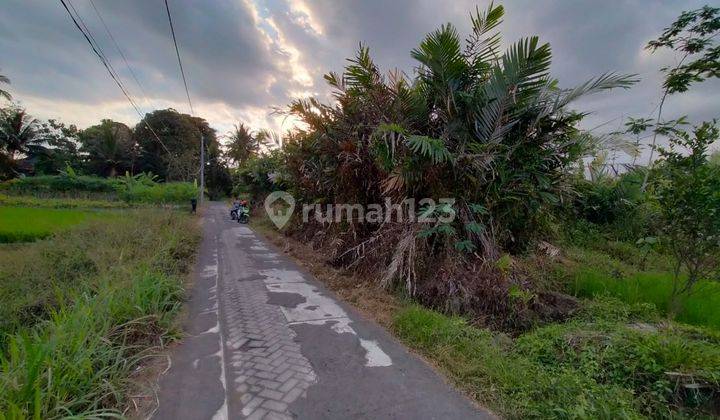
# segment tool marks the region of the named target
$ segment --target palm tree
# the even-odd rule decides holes
[[[131,169],[136,156],[136,149],[131,130],[124,124],[110,120],[103,120],[101,124],[87,128],[80,135],[80,140],[82,144],[81,151],[87,153],[88,164],[94,173],[105,176],[114,177],[123,172]]]
[[[591,139],[576,127],[582,116],[567,106],[584,95],[613,88],[628,88],[636,81],[634,77],[607,73],[571,89],[562,89],[550,74],[551,48],[536,37],[523,38],[502,52],[498,28],[504,13],[502,6],[492,6],[484,13],[478,11],[472,15],[472,34],[464,45],[456,29],[448,24],[429,34],[411,54],[419,64],[417,76],[409,80],[397,72],[384,76],[370,57],[368,49],[363,45],[342,74],[329,73],[325,78],[335,90],[336,105],[325,105],[314,99],[295,100],[288,111],[303,121],[307,128],[296,133],[286,144],[288,166],[303,199],[310,201],[320,199],[338,202],[369,203],[383,202],[386,197],[401,201],[407,197],[457,197],[459,217],[466,224],[454,227],[476,245],[484,247],[491,231],[502,247],[523,246],[543,227],[544,217],[571,192],[571,171],[585,152]]]
[[[38,134],[38,121],[32,117],[23,109],[18,107],[14,106],[0,110],[0,175],[7,178],[16,176],[21,172],[20,167],[20,163],[21,159],[41,154],[45,151],[42,140]]]
[[[257,137],[253,135],[249,128],[242,123],[241,123],[234,126],[234,128],[227,136],[230,142],[227,146],[226,155],[235,163],[239,165],[243,163],[249,158],[258,152],[260,148],[260,144]]]
[[[11,94],[7,91],[6,90],[0,89],[0,97],[3,97],[8,100],[12,100],[12,98]],[[10,84],[10,80],[7,76],[1,75],[0,76],[0,84]]]

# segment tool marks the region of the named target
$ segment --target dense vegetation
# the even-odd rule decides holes
[[[111,213],[82,224],[48,240],[7,248],[0,248],[0,391],[0,412],[9,418],[60,418],[68,415],[85,416],[118,415],[113,410],[125,403],[129,375],[139,363],[173,334],[171,321],[181,302],[183,277],[192,259],[198,236],[196,226],[190,218],[172,211],[144,209]]]
[[[437,217],[428,223],[414,219],[322,221],[313,209],[304,223],[298,211],[284,232],[320,250],[330,264],[348,270],[414,302],[395,316],[394,330],[404,341],[430,358],[476,398],[508,417],[615,418],[716,416],[720,389],[720,159],[710,151],[720,136],[715,120],[689,125],[689,116],[663,117],[664,102],[705,80],[720,77],[720,9],[707,7],[685,12],[646,47],[678,55],[674,65],[665,66],[655,118],[629,118],[623,131],[602,136],[580,129],[585,114],[571,107],[581,96],[632,87],[638,77],[607,72],[575,87],[564,87],[550,74],[552,49],[536,37],[522,38],[502,52],[499,28],[505,9],[494,6],[471,14],[471,32],[465,40],[450,23],[429,34],[411,54],[418,66],[415,74],[383,73],[362,44],[343,72],[325,75],[336,100],[328,105],[314,98],[296,100],[285,110],[303,124],[282,136],[238,124],[228,136],[227,150],[221,150],[215,131],[203,120],[168,109],[149,113],[134,128],[109,120],[83,130],[54,121],[38,122],[15,104],[0,111],[0,150],[1,204],[66,208],[73,210],[3,209],[6,215],[47,217],[53,229],[6,234],[16,239],[51,238],[33,244],[0,248],[0,387],[0,411],[15,416],[58,417],[68,413],[98,415],[122,402],[122,384],[142,353],[166,332],[180,295],[180,278],[192,249],[194,227],[180,215],[144,210],[87,211],[96,208],[185,202],[195,196],[199,137],[205,136],[209,196],[251,195],[259,201],[272,190],[288,190],[300,204],[347,204],[397,206],[409,214]],[[622,169],[607,164],[606,157],[622,152],[630,155]],[[453,199],[434,208],[406,204],[424,199]],[[641,150],[649,151],[648,163],[640,162]],[[67,228],[61,237],[50,232]]]
[[[79,176],[72,173],[64,173],[60,175],[49,175],[17,178],[0,183],[0,192],[15,196],[33,197],[45,199],[50,198],[79,198],[109,200],[119,200],[129,203],[162,204],[187,204],[191,198],[198,197],[198,188],[194,183],[186,182],[167,182],[161,183],[156,181],[157,177],[144,174],[112,178],[105,178],[93,176]]]
[[[501,53],[498,27],[504,14],[502,6],[491,6],[486,12],[472,14],[472,32],[465,43],[450,23],[431,33],[411,53],[419,65],[411,79],[398,71],[383,75],[363,45],[341,74],[329,73],[324,77],[334,90],[335,102],[327,105],[313,98],[293,102],[287,111],[305,124],[284,136],[282,146],[268,153],[242,153],[235,191],[262,199],[268,192],[281,189],[291,192],[299,204],[396,204],[421,214],[429,209],[407,207],[405,199],[453,197],[453,203],[436,207],[432,215],[455,214],[455,218],[423,223],[412,220],[345,220],[337,224],[313,216],[316,206],[305,223],[298,211],[284,232],[321,250],[329,264],[349,269],[432,309],[469,319],[472,323],[416,308],[397,318],[397,330],[411,345],[424,351],[485,401],[512,417],[667,417],[709,413],[720,395],[720,356],[717,345],[720,263],[720,168],[710,157],[710,146],[720,137],[714,120],[688,128],[688,118],[662,119],[662,105],[656,119],[628,119],[625,132],[599,137],[578,128],[584,114],[571,108],[573,101],[585,95],[616,88],[629,88],[638,78],[608,73],[573,88],[562,88],[550,74],[551,49],[534,37],[522,39]],[[662,101],[718,74],[717,37],[720,27],[720,9],[707,7],[683,13],[648,49],[672,49],[693,65],[663,68]],[[603,164],[603,157],[625,149],[633,160],[619,170]],[[642,167],[637,159],[643,147],[659,158]],[[672,319],[694,324],[699,328],[674,323]]]

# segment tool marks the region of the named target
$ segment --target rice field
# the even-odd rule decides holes
[[[62,209],[27,207],[16,207],[2,206],[0,210],[0,243],[29,242],[46,238],[55,233],[80,224],[87,221],[107,217],[109,213],[94,210]]]

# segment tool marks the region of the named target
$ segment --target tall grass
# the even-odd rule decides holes
[[[181,300],[183,275],[191,261],[198,238],[196,225],[189,217],[175,212],[155,210],[132,210],[123,217],[94,221],[49,240],[0,250],[0,364],[0,411],[8,418],[57,418],[73,416],[119,415],[114,409],[123,404],[131,370],[170,334],[171,320]]]
[[[515,339],[471,326],[461,318],[449,317],[418,306],[410,306],[396,315],[393,326],[399,337],[407,344],[432,360],[459,386],[479,401],[508,418],[655,418],[706,415],[713,393],[720,391],[720,336],[704,330],[689,328],[674,324],[665,330],[643,331],[630,327],[632,321],[652,321],[658,319],[649,305],[628,306],[616,300],[603,300],[596,302],[586,302],[584,310],[571,322],[540,327]],[[689,394],[665,372],[681,372],[691,379],[710,386],[702,392]]]

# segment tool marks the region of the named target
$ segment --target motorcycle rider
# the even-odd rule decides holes
[[[233,200],[232,206],[230,212],[232,220],[233,219],[237,218],[238,214],[238,212],[241,206],[241,202],[239,201],[237,197]],[[234,218],[233,216],[234,213]]]

